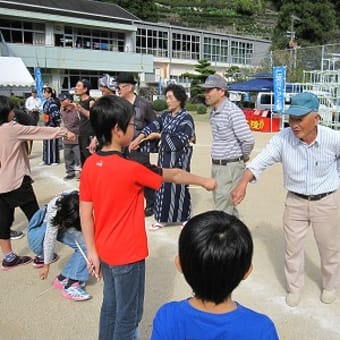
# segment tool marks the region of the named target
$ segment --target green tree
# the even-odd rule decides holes
[[[102,0],[100,1],[106,2],[113,3],[119,6],[143,20],[155,22],[158,21],[159,17],[158,7],[156,5],[154,0],[138,0],[134,1],[128,0]]]
[[[198,60],[198,64],[196,64],[194,69],[197,73],[196,74],[192,73],[188,73],[188,72],[181,75],[181,76],[189,78],[191,82],[190,95],[190,102],[195,103],[204,103],[204,90],[198,85],[204,83],[205,79],[210,75],[215,73],[215,70],[211,67],[211,63],[206,59]]]
[[[335,36],[336,22],[336,14],[334,2],[327,0],[322,1],[300,0],[286,0],[280,8],[278,22],[275,28],[272,39],[274,49],[282,49],[287,47],[290,40],[290,34],[286,31],[293,31],[295,34],[295,39],[298,45],[301,46],[331,43]]]

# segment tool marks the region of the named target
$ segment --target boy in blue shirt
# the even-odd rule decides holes
[[[193,217],[182,230],[179,240],[179,254],[176,258],[176,266],[193,290],[193,297],[182,301],[166,303],[158,311],[153,322],[152,340],[180,339],[201,340],[223,339],[270,340],[277,340],[278,336],[273,322],[266,316],[249,309],[232,300],[232,292],[242,280],[246,279],[252,270],[253,241],[248,228],[237,218],[220,211],[209,211]]]

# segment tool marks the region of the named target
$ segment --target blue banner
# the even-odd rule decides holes
[[[284,110],[285,98],[286,76],[286,67],[284,66],[276,66],[278,67],[273,67],[273,77],[274,99],[274,104],[273,111],[276,112],[283,112]]]
[[[162,77],[159,78],[158,87],[158,95],[161,96],[162,94]]]
[[[42,93],[43,87],[43,81],[41,73],[41,71],[40,67],[35,67],[34,69],[35,87],[36,85],[37,95],[43,102],[44,100],[44,98]]]

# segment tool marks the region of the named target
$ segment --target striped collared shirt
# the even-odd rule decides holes
[[[274,136],[260,154],[253,159],[247,166],[257,180],[263,170],[275,163],[281,162],[283,167],[284,183],[284,187],[289,191],[307,195],[316,195],[334,191],[338,189],[339,183],[340,147],[340,132],[319,125],[315,141],[309,145],[305,143],[296,137],[290,128],[286,128]]]
[[[248,125],[244,114],[240,108],[226,98],[218,108],[211,111],[210,116],[210,122],[212,130],[212,140],[211,155],[212,159],[216,159],[220,160],[225,159],[234,159],[242,156],[247,157],[249,156],[254,146],[255,141]]]

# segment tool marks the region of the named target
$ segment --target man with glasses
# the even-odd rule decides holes
[[[139,135],[142,129],[156,119],[156,115],[152,108],[151,104],[144,98],[135,93],[135,86],[137,82],[136,82],[132,73],[121,73],[116,77],[118,95],[133,104],[135,115],[135,129],[134,138]],[[141,143],[139,149],[130,153],[130,158],[135,160],[143,164],[147,164],[150,163],[150,152],[158,152],[157,141],[152,140],[150,141],[145,141]],[[154,215],[154,209],[155,191],[149,188],[144,188],[144,196],[146,201],[145,214],[146,217]]]
[[[205,100],[207,105],[213,107],[209,117],[212,130],[212,145],[211,149],[212,167],[212,177],[216,179],[217,183],[217,188],[213,193],[213,197],[216,210],[220,210],[232,215],[238,217],[238,212],[235,205],[232,201],[230,193],[242,176],[245,166],[245,161],[247,161],[255,143],[254,138],[250,130],[243,112],[238,106],[227,99],[227,83],[225,79],[219,75],[215,74],[209,76],[201,87],[205,88]]]
[[[321,302],[328,304],[336,301],[336,288],[340,281],[340,221],[338,189],[339,184],[340,144],[340,136],[339,132],[318,124],[320,120],[318,97],[311,93],[305,92],[292,97],[289,109],[283,113],[289,115],[289,127],[284,129],[274,136],[260,154],[248,164],[243,176],[239,183],[232,193],[234,203],[239,204],[245,197],[247,185],[250,181],[256,181],[264,170],[275,163],[281,162],[283,167],[284,185],[288,192],[286,197],[283,221],[283,229],[285,240],[285,260],[284,269],[288,293],[286,297],[287,306],[295,307],[300,301],[304,284],[304,245],[309,225],[311,225],[318,248],[321,260],[322,291]]]

